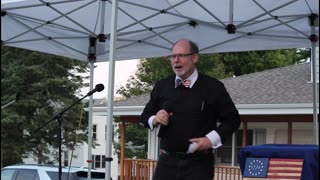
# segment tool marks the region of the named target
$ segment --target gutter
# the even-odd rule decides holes
[[[298,114],[313,114],[313,104],[311,103],[300,103],[296,104],[237,104],[236,106],[239,111],[240,115],[284,115],[293,114],[291,115]],[[116,116],[140,116],[145,106],[115,106],[113,109],[113,115]],[[106,116],[107,114],[107,107],[93,107],[93,111],[94,115]],[[87,110],[88,112],[88,108],[84,108],[86,112]],[[319,105],[317,105],[318,110],[319,109]]]

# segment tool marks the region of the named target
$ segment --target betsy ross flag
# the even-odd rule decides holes
[[[269,166],[267,174],[267,178],[282,179],[301,179],[301,175],[303,167],[303,159],[286,159],[274,158],[270,158],[269,162]]]
[[[276,158],[247,158],[243,175],[243,180],[254,180],[252,179],[259,180],[300,180],[303,167],[303,159],[296,159]]]

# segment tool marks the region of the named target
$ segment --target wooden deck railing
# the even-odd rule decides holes
[[[153,160],[139,159],[124,159],[124,172],[121,173],[121,177],[120,180],[152,180],[152,177],[154,173],[156,165],[157,165],[157,161]],[[241,180],[242,178],[241,174],[240,169],[239,167],[231,166],[215,166],[214,170],[215,174],[214,180]]]
[[[121,176],[120,180],[151,180],[154,173],[155,168],[157,163],[158,162],[154,160],[138,159],[124,159],[124,171],[125,172],[121,173],[122,178]]]
[[[240,167],[234,166],[215,166],[215,173],[214,180],[241,180],[242,178],[241,174]]]

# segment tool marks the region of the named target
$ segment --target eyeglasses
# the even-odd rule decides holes
[[[169,60],[175,60],[176,58],[183,59],[189,56],[194,55],[194,53],[190,53],[188,54],[174,54],[167,56],[171,59]]]

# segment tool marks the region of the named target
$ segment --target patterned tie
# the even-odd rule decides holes
[[[187,88],[190,88],[191,82],[191,80],[187,79],[183,81],[181,79],[177,79],[176,82],[176,87],[178,87],[182,85],[183,85]]]

